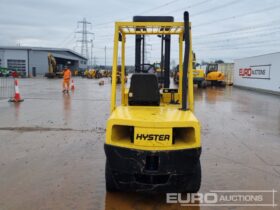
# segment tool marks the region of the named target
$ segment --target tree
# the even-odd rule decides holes
[[[216,60],[215,63],[218,64],[224,63],[224,61],[220,59],[221,60]]]

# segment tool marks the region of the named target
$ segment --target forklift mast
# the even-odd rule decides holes
[[[161,39],[161,73],[164,79],[164,88],[169,88],[170,84],[170,56],[171,40],[171,36],[169,35],[160,35]],[[140,73],[138,72],[143,72],[144,68],[145,60],[145,35],[136,35],[135,38],[135,72]],[[134,16],[133,18],[133,22],[174,22],[174,17],[170,16]],[[161,29],[162,31],[165,29]]]

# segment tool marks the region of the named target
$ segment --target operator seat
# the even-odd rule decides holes
[[[160,94],[158,85],[158,81],[156,75],[147,73],[136,73],[131,76],[130,89],[129,87],[128,101],[129,105],[134,106],[159,106],[160,104]]]

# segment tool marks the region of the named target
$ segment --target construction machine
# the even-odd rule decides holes
[[[198,69],[197,66],[198,66],[196,62],[196,55],[193,51],[192,55],[193,53],[193,83],[196,84],[197,84],[198,88],[206,88],[207,86],[207,82],[205,80],[205,74],[203,69]]]
[[[88,71],[86,75],[87,75],[87,78],[92,79],[96,77],[96,70],[95,69],[92,69],[88,70]]]
[[[157,76],[159,84],[163,85],[164,81],[164,76],[165,76],[164,72],[165,72],[164,66],[160,63],[154,63],[153,66],[155,70],[154,71]]]
[[[48,73],[45,74],[45,77],[50,78],[57,78],[55,77],[62,78],[63,76],[63,71],[59,71],[57,67],[57,65],[55,57],[50,53],[48,53]]]
[[[8,77],[11,75],[11,71],[13,71],[7,68],[1,67],[0,67],[0,77]]]
[[[87,78],[89,74],[89,70],[87,69],[83,72],[82,77],[83,77]]]
[[[117,84],[121,84],[121,65],[118,65],[117,69],[116,82]],[[126,84],[127,80],[127,74],[125,69],[125,78],[124,79]],[[112,74],[111,76],[111,84],[112,82]]]
[[[206,76],[205,81],[206,79],[207,85],[216,86],[220,86],[224,87],[226,86],[225,77],[224,73],[220,72],[218,69],[218,64],[216,63],[208,63],[206,67],[206,73],[205,71]]]
[[[198,88],[206,88],[207,86],[207,82],[205,80],[205,74],[203,69],[197,69],[196,56],[196,55],[193,51],[192,56],[193,54],[193,65],[192,63],[193,71],[193,84],[197,84]],[[177,66],[175,71],[174,74],[173,79],[175,84],[179,84],[179,66]]]
[[[105,175],[107,192],[118,191],[175,192],[196,192],[200,189],[201,175],[200,154],[201,156],[200,124],[194,113],[192,54],[191,25],[188,12],[184,12],[184,22],[175,22],[172,16],[137,16],[133,18],[134,22],[115,22],[112,78],[111,113],[106,125],[106,138],[104,146],[106,156]],[[131,76],[129,88],[125,84],[125,54],[126,36],[136,35],[136,47],[140,47],[139,38],[148,35],[159,35],[173,37],[177,36],[179,40],[179,70],[180,76],[178,89],[169,89],[169,72],[165,74],[163,87],[159,85],[157,75],[142,71],[137,56],[135,67],[136,71]],[[121,42],[121,69],[120,73],[121,87],[117,89],[117,82],[119,42]],[[117,104],[117,90],[121,91],[121,97]]]

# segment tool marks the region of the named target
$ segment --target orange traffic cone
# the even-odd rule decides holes
[[[73,79],[72,78],[71,85],[71,90],[73,91],[75,88]]]
[[[12,98],[8,101],[13,102],[21,102],[25,100],[21,99],[21,98],[19,90],[18,81],[16,78],[14,82],[15,88],[15,93],[14,98]]]

